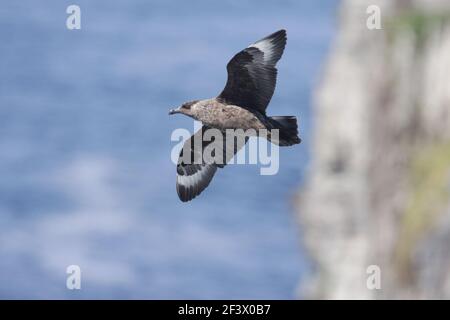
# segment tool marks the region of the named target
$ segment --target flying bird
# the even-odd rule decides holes
[[[287,40],[285,30],[280,30],[252,44],[235,55],[227,65],[228,78],[224,89],[216,98],[186,102],[178,108],[169,111],[169,115],[180,113],[202,122],[202,128],[198,131],[185,142],[179,156],[177,171],[176,189],[180,200],[184,202],[190,201],[202,192],[210,183],[217,169],[223,167],[244,144],[247,140],[236,139],[233,144],[224,139],[223,144],[223,150],[228,151],[222,162],[207,162],[201,159],[203,150],[215,141],[202,138],[207,130],[213,128],[224,132],[228,129],[254,129],[258,132],[262,129],[266,129],[268,133],[267,139],[272,143],[281,146],[290,146],[300,143],[296,116],[266,116],[266,109],[275,90],[277,73],[276,64],[282,56]],[[274,129],[278,129],[278,138],[269,134]],[[201,144],[197,146],[194,142],[196,138],[200,138]],[[187,155],[191,161],[185,161]]]

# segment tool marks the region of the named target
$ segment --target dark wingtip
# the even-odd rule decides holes
[[[256,43],[263,41],[268,40],[272,43],[274,51],[272,61],[271,61],[274,66],[280,59],[284,51],[285,47],[287,43],[287,38],[286,31],[285,29],[281,29],[277,31],[258,41]]]
[[[192,200],[201,194],[209,185],[218,167],[214,165],[215,166],[210,166],[206,168],[207,172],[203,180],[200,180],[197,184],[188,186],[180,184],[177,179],[176,189],[179,199],[183,202],[187,202]],[[178,167],[177,170],[178,173]],[[193,173],[195,172],[190,172]]]
[[[285,29],[281,29],[271,34],[264,38],[264,39],[281,40],[286,40],[287,38],[287,33]]]
[[[278,33],[283,34],[285,37],[287,34],[287,33],[286,29],[281,29],[275,33]]]

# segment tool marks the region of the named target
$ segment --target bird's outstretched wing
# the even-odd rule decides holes
[[[207,130],[218,130],[204,126],[188,139],[184,144],[179,156],[177,167],[177,178],[176,185],[177,193],[181,201],[185,202],[190,201],[206,189],[210,183],[217,169],[225,166],[240,149],[244,146],[249,137],[236,135],[228,138],[226,134],[222,135],[223,139],[215,139],[205,138]],[[213,153],[214,159],[205,155],[205,148],[209,150],[222,150],[221,155]]]
[[[257,111],[264,114],[267,106],[271,99],[275,89],[276,83],[277,70],[275,66],[281,57],[283,53],[286,43],[286,30],[280,30],[254,43],[234,56],[227,65],[228,77],[226,85],[224,89],[218,97],[228,103]]]

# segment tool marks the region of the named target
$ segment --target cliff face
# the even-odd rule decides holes
[[[395,298],[450,298],[450,13],[450,2],[433,0],[397,1],[389,0],[348,0],[342,2],[337,37],[316,96],[314,108],[314,136],[311,165],[306,185],[298,194],[297,209],[305,245],[314,263],[314,274],[301,288],[301,296],[309,298],[354,298],[358,299]],[[381,10],[381,30],[369,30],[366,26],[367,15],[366,10],[369,5],[378,5]],[[367,289],[367,268],[371,265],[379,265],[381,273],[381,290]]]

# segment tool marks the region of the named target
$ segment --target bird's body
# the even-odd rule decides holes
[[[228,129],[241,129],[245,131],[253,129],[256,135],[264,129],[268,134],[267,139],[273,143],[282,146],[288,146],[300,143],[297,127],[297,119],[291,116],[268,117],[265,111],[275,90],[277,70],[275,66],[283,53],[286,42],[286,30],[280,30],[254,43],[234,56],[227,65],[228,77],[227,83],[224,89],[218,97],[204,100],[197,100],[185,103],[179,109],[171,110],[168,114],[181,113],[202,122],[203,128],[186,141],[181,152],[177,168],[177,192],[182,202],[191,200],[203,191],[209,184],[217,169],[222,167],[231,159],[230,154],[234,155],[247,142],[247,136],[238,143],[229,143],[230,141],[222,141],[219,147],[225,150],[232,148],[230,153],[220,162],[205,162],[202,158],[204,149],[219,142],[202,138],[206,130],[212,128],[224,132]],[[202,143],[197,146],[194,142],[195,138],[202,139]],[[271,135],[272,130],[278,130],[277,135]],[[186,161],[187,157],[191,161]]]
[[[200,100],[191,106],[191,110],[194,110],[192,117],[197,120],[202,122],[206,126],[212,128],[216,128],[220,130],[233,129],[244,129],[242,130],[253,129],[258,130],[266,128],[263,116],[242,107],[220,101],[220,99],[213,98],[213,99]]]

